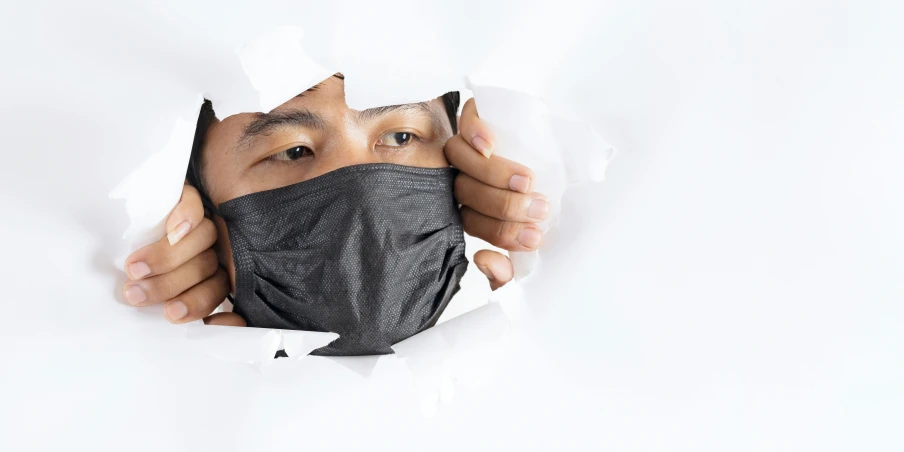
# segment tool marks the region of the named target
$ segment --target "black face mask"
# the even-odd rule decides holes
[[[278,189],[246,195],[221,204],[217,210],[227,225],[235,265],[236,291],[233,309],[252,327],[334,332],[341,338],[312,353],[318,355],[392,354],[391,345],[434,325],[458,288],[467,266],[463,233],[456,201],[453,197],[453,183],[457,170],[450,168],[433,169],[384,164],[367,164],[342,168],[310,180]]]

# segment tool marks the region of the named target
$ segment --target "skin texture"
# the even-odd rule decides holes
[[[205,138],[202,160],[208,195],[216,205],[236,197],[298,183],[346,166],[370,163],[385,163],[436,168],[451,165],[462,170],[455,182],[454,193],[459,203],[465,232],[509,251],[535,250],[543,239],[536,223],[546,217],[549,207],[545,196],[533,192],[534,175],[531,170],[515,162],[493,155],[494,135],[479,118],[473,98],[464,104],[459,122],[459,132],[454,137],[442,103],[438,98],[426,103],[363,111],[350,110],[345,104],[344,81],[336,75],[267,114],[245,113],[232,116],[212,124]],[[203,318],[207,324],[245,326],[244,319],[233,313],[210,314],[234,287],[234,269],[226,226],[221,218],[206,219],[198,190],[186,184],[181,199],[167,221],[167,237],[132,254],[126,261],[125,271],[130,280],[123,286],[124,299],[135,307],[164,302],[164,315],[171,323],[183,323]],[[514,277],[508,257],[492,250],[481,250],[474,255],[474,264],[487,277],[493,291]],[[311,113],[319,120],[312,124]]]

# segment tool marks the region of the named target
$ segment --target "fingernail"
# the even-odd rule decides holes
[[[519,234],[518,238],[518,242],[522,245],[528,248],[533,249],[539,246],[540,242],[542,238],[542,234],[540,230],[536,228],[530,227],[525,227]]]
[[[145,293],[141,287],[136,284],[127,285],[123,293],[126,300],[130,305],[136,306],[146,301],[146,297]]]
[[[140,279],[150,274],[151,271],[146,263],[142,262],[137,262],[129,265],[128,270],[129,274],[132,279]]]
[[[171,247],[177,243],[188,233],[191,228],[191,225],[189,221],[184,221],[166,235]]]
[[[187,308],[183,302],[179,301],[171,301],[166,304],[164,308],[165,314],[170,321],[177,321],[183,319],[187,314]]]
[[[473,146],[487,158],[491,157],[493,150],[492,145],[487,141],[478,135],[474,135],[471,142]]]
[[[495,279],[488,267],[480,265],[477,265],[478,269],[487,277],[489,281],[494,281]]]
[[[530,178],[526,176],[518,175],[514,175],[510,180],[510,188],[515,191],[523,193],[528,193],[530,189]]]
[[[546,200],[542,199],[534,199],[531,204],[529,208],[528,213],[529,217],[534,219],[541,220],[545,219],[548,215],[549,211],[549,204]]]

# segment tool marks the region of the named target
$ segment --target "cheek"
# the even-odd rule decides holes
[[[217,239],[214,245],[214,248],[221,266],[226,269],[229,277],[230,285],[230,292],[235,293],[235,268],[228,233],[225,222],[219,217],[214,217],[213,220],[216,226],[217,232]]]
[[[407,156],[408,166],[415,166],[427,168],[440,168],[450,166],[443,151],[443,142],[434,142],[423,145]]]

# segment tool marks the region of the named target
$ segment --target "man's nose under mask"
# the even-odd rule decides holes
[[[235,266],[236,289],[234,309],[252,327],[338,332],[340,338],[313,353],[321,355],[392,354],[391,345],[434,325],[456,291],[467,266],[463,233],[452,187],[457,170],[450,168],[433,169],[383,164],[348,166],[295,185],[239,197],[221,204],[217,209],[227,225]]]

